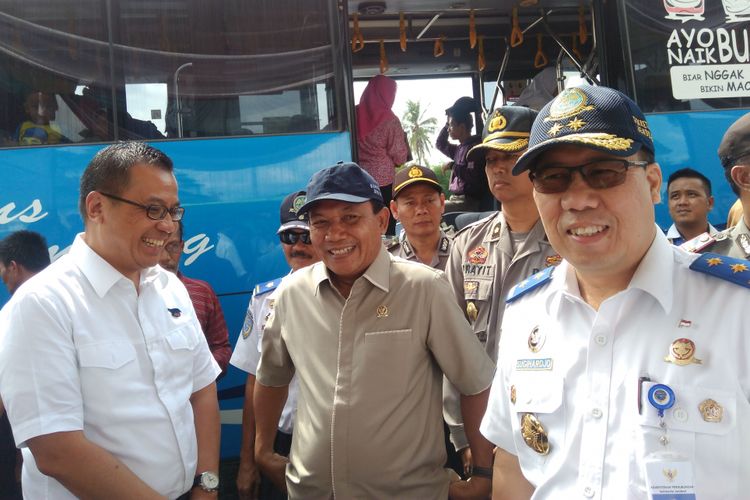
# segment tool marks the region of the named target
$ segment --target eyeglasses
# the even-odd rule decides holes
[[[100,194],[109,198],[125,203],[138,207],[146,211],[147,217],[153,220],[162,220],[169,214],[173,222],[180,221],[183,217],[185,211],[185,207],[180,207],[168,208],[162,205],[145,205],[107,193],[99,191]]]
[[[650,163],[646,161],[634,161],[622,159],[604,159],[592,161],[582,165],[570,167],[560,167],[556,166],[544,167],[529,173],[530,178],[536,191],[545,194],[561,193],[567,190],[573,182],[573,172],[579,172],[581,176],[588,186],[594,189],[605,189],[620,185],[625,182],[628,168],[633,167],[646,167]]]
[[[290,231],[284,231],[279,233],[280,241],[285,244],[293,245],[300,241],[304,244],[307,245],[311,244],[310,233],[306,232],[298,233]]]

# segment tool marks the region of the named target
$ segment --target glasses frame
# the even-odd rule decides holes
[[[293,245],[300,241],[306,245],[311,245],[311,239],[310,232],[306,231],[301,233],[292,232],[291,230],[286,230],[279,233],[279,238],[282,243],[289,245]]]
[[[169,214],[173,222],[181,221],[184,215],[185,208],[180,206],[174,207],[170,209],[163,205],[151,204],[153,205],[146,205],[130,200],[108,193],[101,191],[97,191],[103,196],[128,204],[138,207],[145,210],[146,214],[149,219],[157,221],[164,220],[167,214]]]
[[[638,161],[623,159],[611,158],[594,160],[577,166],[554,166],[545,167],[529,172],[529,177],[536,191],[543,194],[557,194],[562,193],[568,190],[573,181],[573,173],[578,172],[586,185],[593,189],[606,189],[618,186],[625,182],[628,170],[632,167],[641,167],[645,169],[651,162],[643,160]],[[622,170],[614,181],[605,185],[597,185],[593,183],[590,177],[590,167],[605,162],[612,162],[622,164]],[[543,185],[539,179],[538,173],[552,168],[563,169],[570,174],[566,180],[562,189],[551,189]]]

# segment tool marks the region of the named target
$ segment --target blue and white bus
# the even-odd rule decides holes
[[[541,68],[554,66],[561,87],[579,80],[614,87],[632,96],[646,113],[657,144],[657,158],[666,174],[688,165],[703,172],[714,182],[716,205],[710,221],[718,226],[734,200],[715,154],[723,131],[750,106],[749,2],[745,0],[513,0],[387,0],[383,1],[299,0],[148,1],[144,0],[0,0],[0,164],[3,170],[0,203],[0,237],[22,228],[45,234],[53,257],[63,254],[83,225],[77,210],[78,179],[85,166],[102,144],[125,139],[147,140],[174,159],[182,204],[186,207],[184,272],[189,276],[209,280],[219,295],[233,343],[237,337],[254,284],[283,275],[287,270],[276,236],[279,203],[285,194],[301,188],[313,172],[338,161],[356,159],[353,81],[366,79],[382,71],[395,78],[443,78],[448,92],[454,77],[470,78],[474,95],[488,111],[492,105],[513,101]],[[223,423],[222,455],[238,456],[244,374],[232,368],[219,384]],[[665,228],[670,222],[665,204],[657,208],[658,222]]]

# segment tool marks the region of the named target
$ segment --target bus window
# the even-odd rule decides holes
[[[342,130],[344,114],[338,110],[343,83],[335,75],[331,4],[326,0],[281,0],[249,2],[189,2],[190,9],[180,2],[153,2],[147,5],[137,0],[61,0],[52,8],[33,7],[27,2],[0,1],[0,100],[0,147],[112,141],[116,140],[212,137]]]

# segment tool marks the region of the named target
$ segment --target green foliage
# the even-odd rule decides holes
[[[450,194],[449,189],[450,178],[451,174],[451,170],[443,171],[442,166],[431,166],[430,168],[434,171],[440,183],[447,198]]]
[[[421,103],[418,101],[407,100],[407,109],[402,118],[402,125],[408,136],[408,140],[414,160],[420,165],[426,165],[426,160],[429,156],[432,146],[431,136],[435,133],[437,126],[437,120],[433,117],[425,118],[426,110],[421,109]]]

